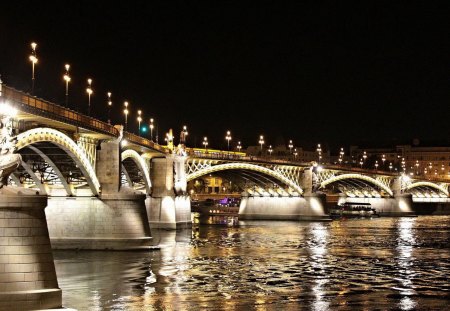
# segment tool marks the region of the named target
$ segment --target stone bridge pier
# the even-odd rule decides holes
[[[313,173],[309,168],[302,172],[300,183],[304,192],[302,196],[270,196],[264,196],[260,197],[256,196],[243,196],[241,202],[239,213],[239,218],[256,220],[260,219],[275,220],[328,220],[329,218],[325,212],[325,194],[313,192]]]
[[[101,194],[97,197],[49,197],[46,212],[49,231],[52,245],[54,249],[105,249],[118,250],[147,249],[151,244],[150,230],[145,205],[145,194],[126,187],[121,187],[121,159],[120,140],[103,141],[97,150],[96,173],[101,186]]]
[[[150,173],[152,184],[152,191],[151,195],[146,201],[149,218],[150,228],[156,228],[175,229],[188,227],[192,226],[190,198],[186,191],[187,183],[185,169],[185,157],[174,154],[169,154],[163,157],[151,158],[151,164]]]

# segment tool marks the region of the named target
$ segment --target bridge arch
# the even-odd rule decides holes
[[[204,168],[187,175],[187,180],[188,182],[201,176],[220,171],[229,170],[248,170],[255,171],[261,173],[266,174],[282,182],[292,188],[301,195],[303,193],[303,189],[297,184],[280,173],[276,171],[260,166],[254,164],[244,163],[226,163],[224,164],[220,164]]]
[[[147,193],[150,193],[151,183],[150,177],[149,174],[149,169],[143,157],[137,153],[135,150],[130,149],[123,151],[121,155],[122,161],[122,162],[127,159],[131,158],[138,168],[142,174],[144,179],[145,187]]]
[[[320,185],[321,188],[325,188],[326,186],[335,182],[336,182],[348,179],[356,179],[364,181],[372,184],[380,188],[386,192],[390,195],[393,196],[393,191],[387,186],[381,182],[369,176],[364,175],[360,174],[344,174],[340,175],[334,176],[322,182]]]
[[[100,184],[93,168],[84,151],[67,135],[57,130],[49,128],[35,128],[19,134],[17,137],[16,149],[19,150],[30,145],[40,142],[49,142],[56,145],[66,152],[72,159],[81,171],[83,174],[93,194],[98,195],[100,191]]]
[[[419,187],[426,187],[435,189],[443,193],[448,197],[449,195],[450,197],[449,192],[446,188],[431,182],[424,181],[418,182],[412,183],[405,187],[405,190],[408,190]]]

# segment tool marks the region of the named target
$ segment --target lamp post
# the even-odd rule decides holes
[[[151,141],[153,141],[153,133],[154,123],[154,119],[152,118],[150,118],[150,125],[149,125],[151,133]]]
[[[384,153],[382,156],[383,167],[383,171],[385,169],[385,165],[386,157]]]
[[[242,148],[241,142],[239,140],[236,148],[238,149],[238,152],[240,152]]]
[[[298,152],[297,154],[297,150],[295,147],[294,152],[294,160],[298,159],[297,158]]]
[[[69,77],[69,73],[70,65],[68,64],[65,65],[65,71],[66,69],[64,76],[63,74],[63,78],[66,84],[65,101],[65,105],[68,109],[68,87],[69,83],[71,80],[70,75]]]
[[[292,154],[293,142],[292,140],[289,140],[289,145],[288,145],[290,152],[290,154]]]
[[[111,120],[110,118],[111,112],[111,108],[112,104],[111,97],[112,93],[110,92],[107,93],[108,103],[108,124],[111,124]]]
[[[363,163],[363,159],[361,158],[359,163],[361,167],[362,170]]]
[[[389,168],[392,173],[392,169],[393,167],[392,162],[390,162],[389,167]]]
[[[138,118],[137,116],[138,126],[138,133],[140,137],[141,135],[141,128],[142,116],[141,118],[142,111],[140,110],[136,111],[138,112]]]
[[[128,107],[129,103],[126,101],[125,100],[124,105],[125,109],[123,110],[125,117],[125,131],[127,131],[127,117],[129,112]]]
[[[367,158],[367,154],[365,150],[363,153],[363,160],[364,164]]]
[[[205,151],[206,153],[206,149],[208,145],[208,140],[206,136],[205,136],[202,143],[204,145]]]
[[[228,132],[227,130],[225,138],[227,141],[227,149],[229,152],[229,146],[231,138],[232,140],[231,133],[228,129]]]
[[[264,142],[264,138],[263,135],[260,135],[259,141],[261,154],[262,155],[263,146]]]
[[[322,156],[322,151],[321,144],[318,144],[317,147],[316,152],[317,150],[318,156],[318,162],[320,165]]]
[[[184,144],[185,146],[186,142],[188,133],[187,128],[186,124],[185,126],[184,124],[182,131],[181,130],[180,140],[180,144]]]
[[[34,93],[35,77],[35,65],[38,61],[36,50],[37,45],[34,41],[31,45],[32,51],[31,49],[31,54],[29,57],[30,60],[32,64],[32,78],[31,95],[35,94]]]
[[[344,154],[344,150],[342,146],[340,149],[339,155],[339,159],[338,159],[340,164],[342,164],[345,152]]]
[[[270,145],[268,150],[270,157],[273,151],[272,146],[272,145]]]
[[[378,170],[378,165],[379,167],[378,161],[377,159],[375,162],[375,170]]]
[[[90,116],[90,110],[91,96],[93,93],[92,86],[91,88],[92,81],[93,80],[89,78],[88,80],[87,78],[88,85],[86,91],[88,95],[88,116]]]

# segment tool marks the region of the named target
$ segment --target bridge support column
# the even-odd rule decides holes
[[[47,217],[52,245],[54,249],[90,249],[133,250],[150,248],[151,242],[150,230],[145,207],[145,194],[131,194],[118,193],[116,194],[102,195],[101,199],[94,197],[57,198],[52,196],[48,201]]]
[[[397,194],[393,197],[383,198],[351,198],[347,197],[345,200],[346,202],[365,203],[370,203],[375,210],[382,216],[390,216],[395,217],[412,216],[416,214],[413,211],[413,202],[411,194],[406,193],[404,194]]]
[[[303,197],[254,197],[242,196],[239,214],[239,219],[266,220],[329,220],[329,217],[325,215],[324,209],[325,199],[324,195],[318,194],[310,194]]]
[[[176,172],[181,166],[179,162],[184,160],[177,156],[173,155],[168,155],[167,157],[161,158],[153,158],[151,161],[151,166],[152,192],[151,196],[147,201],[147,213],[149,217],[150,228],[155,228],[176,229],[186,227],[192,226],[190,199],[188,195],[182,193],[182,184],[186,182],[182,175]],[[184,165],[181,167],[184,169]]]
[[[11,189],[7,187],[0,189],[0,310],[35,310],[61,308],[62,303],[61,290],[58,285],[44,210],[47,204],[47,197],[33,194],[24,194],[25,189]]]

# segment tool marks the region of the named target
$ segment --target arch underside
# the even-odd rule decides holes
[[[129,149],[122,152],[121,156],[122,160],[122,184],[128,184],[128,186],[145,193],[150,193],[151,183],[149,173],[149,169],[143,157],[137,152],[131,149]]]
[[[131,158],[126,158],[128,159],[122,160],[121,183],[124,185],[131,187],[136,190],[141,191],[145,193],[147,192],[147,186],[143,175],[141,170]]]
[[[12,178],[16,186],[30,188],[38,190],[42,194],[46,194],[52,196],[70,196],[74,194],[92,196],[93,194],[83,173],[73,159],[63,150],[56,145],[50,142],[37,142],[33,144],[26,146],[17,151],[22,157],[22,163],[14,173]]]
[[[444,189],[444,188],[430,182],[417,182],[410,185],[405,189],[406,191],[407,192],[412,194],[414,198],[445,198],[449,197],[449,193],[448,190]]]
[[[321,183],[320,188],[343,193],[347,196],[352,197],[380,197],[388,195],[391,196],[393,195],[392,191],[385,186],[378,182],[372,178],[364,176],[357,176],[351,175],[347,176],[343,175],[339,175]]]
[[[245,169],[225,169],[209,173],[205,173],[197,177],[198,178],[208,175],[221,177],[225,180],[229,181],[238,186],[240,191],[246,193],[251,196],[298,196],[302,194],[296,191],[282,181],[275,177],[261,172]],[[188,181],[193,180],[191,173],[191,177],[188,176]]]
[[[67,195],[72,195],[72,189],[76,190],[76,195],[98,195],[100,190],[100,184],[93,168],[84,150],[79,147],[71,138],[62,132],[51,128],[35,128],[19,134],[16,138],[17,153],[25,155],[25,166],[29,165],[26,173],[19,174],[18,178],[32,180],[39,189],[44,187],[51,192],[58,187],[57,186],[55,175],[59,178],[60,184],[62,184]]]

